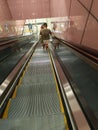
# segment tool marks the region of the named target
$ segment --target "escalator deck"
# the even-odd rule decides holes
[[[18,88],[16,97],[12,99],[11,98],[9,110],[7,115],[7,119],[1,119],[0,122],[0,130],[67,130],[67,125],[66,127],[64,112],[61,108],[61,103],[59,93],[57,89],[57,86],[53,72],[52,67],[49,56],[48,52],[44,50],[37,48],[34,53],[32,58],[29,63],[21,82]]]

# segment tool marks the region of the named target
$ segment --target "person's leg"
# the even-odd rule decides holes
[[[48,48],[49,40],[46,40],[46,51]]]
[[[48,44],[46,44],[46,51],[48,48]]]
[[[47,51],[48,47],[49,40],[44,40],[44,46]]]
[[[42,47],[43,45],[43,50],[45,48],[45,44],[43,43]]]
[[[43,49],[44,49],[46,44],[46,40],[43,40]]]

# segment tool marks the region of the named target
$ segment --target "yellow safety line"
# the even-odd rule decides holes
[[[12,96],[12,98],[15,98],[16,97],[16,93],[19,86],[17,85]]]
[[[12,98],[15,98],[16,96],[17,90],[19,87],[21,83],[27,69],[28,65],[27,65],[20,79],[19,80],[19,81],[16,87],[12,96]],[[11,101],[11,99],[9,99],[9,100],[3,114],[2,118],[5,119],[8,117],[8,113]]]
[[[65,115],[64,110],[63,104],[61,98],[58,85],[55,75],[55,73],[53,67],[52,62],[50,62],[51,64],[52,69],[55,83],[56,85],[57,92],[59,97],[60,104],[61,112],[64,113],[64,119],[66,130],[69,130],[67,120]],[[48,55],[50,55],[50,59],[51,59],[51,54]],[[50,61],[51,61],[52,60],[50,60]]]
[[[10,107],[11,99],[9,99],[8,103],[4,111],[2,118],[5,119],[8,117],[8,112]],[[21,77],[18,84],[16,87],[12,96],[12,98],[15,98],[16,96],[17,90],[19,87],[21,83],[22,79]]]
[[[24,71],[23,72],[22,76],[21,76],[17,85],[12,96],[12,98],[15,98],[16,96],[17,90],[21,84],[22,82],[22,80],[27,70],[28,66],[28,63],[27,66],[26,66]]]
[[[5,119],[8,117],[8,113],[11,101],[11,100],[10,98],[7,104],[6,108],[3,114],[2,118]]]
[[[22,76],[21,76],[17,85],[12,96],[12,98],[15,98],[16,96],[17,90],[21,84],[22,82],[22,80],[28,68],[28,62],[27,64],[24,71],[23,72]],[[30,59],[29,62],[31,59],[30,57]]]
[[[17,90],[21,84],[22,82],[22,80],[27,70],[28,66],[28,64],[27,64],[23,73],[20,79],[19,80],[19,81],[16,87],[12,96],[12,98],[15,98],[16,96]],[[11,101],[11,99],[9,99],[9,100],[3,114],[2,118],[5,119],[8,117],[8,113]],[[31,57],[29,61],[30,61],[32,57]]]
[[[23,77],[24,77],[26,70],[27,69],[25,69],[21,77],[20,78],[18,83],[16,87],[12,96],[12,98],[15,98],[16,96],[17,91],[22,82]]]

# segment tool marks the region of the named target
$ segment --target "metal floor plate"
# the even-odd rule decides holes
[[[11,101],[11,105],[9,111],[8,118],[18,118],[31,117],[35,115],[36,116],[40,116],[49,115],[61,113],[61,111],[58,95],[56,94],[48,94],[46,95],[35,95],[23,97],[18,97],[14,99]]]
[[[0,130],[66,130],[64,120],[64,115],[62,114],[56,114],[58,115],[44,116],[41,117],[39,116],[40,117],[36,116],[35,118],[35,116],[31,118],[25,118],[21,119],[21,118],[13,120],[9,119],[4,121],[5,120],[0,120]]]
[[[42,85],[44,84],[29,85],[25,87],[23,86],[19,87],[19,88],[17,92],[17,96],[26,96],[35,95],[39,95],[46,94],[44,95],[49,94],[54,94],[55,93],[56,95],[57,91],[55,85],[50,83],[51,84],[46,84]]]

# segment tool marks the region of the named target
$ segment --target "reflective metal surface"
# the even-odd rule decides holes
[[[29,59],[27,58],[31,56],[30,55],[34,49],[34,48],[36,44],[37,43],[33,44],[33,45],[30,49],[24,56],[21,60],[16,66],[13,70],[4,81],[0,86],[0,99],[1,97],[7,88],[10,84],[11,82],[15,77],[18,71],[19,72],[20,71],[21,73],[21,70],[22,66],[26,65],[23,63],[27,61],[25,60]],[[0,108],[1,108],[4,102],[9,94],[13,87],[13,84],[11,88],[10,86],[9,92],[6,93],[8,94],[4,97],[3,101],[0,103]],[[14,80],[14,82],[15,82],[15,81]]]
[[[81,130],[89,130],[91,129],[81,108],[79,105],[79,104],[70,85],[60,65],[57,59],[56,58],[55,54],[53,52],[53,56],[51,55],[53,62],[55,67],[56,73],[58,76],[61,86],[61,92],[62,90],[64,100],[67,107],[68,113],[70,115],[70,119],[72,124],[73,129],[76,130],[76,129]]]

